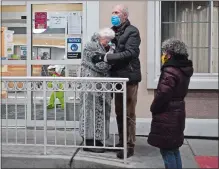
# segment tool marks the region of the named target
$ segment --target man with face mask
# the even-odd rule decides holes
[[[96,53],[92,60],[94,64],[102,61],[106,62],[112,66],[111,71],[111,77],[129,78],[127,86],[127,142],[128,144],[127,157],[130,157],[134,155],[135,138],[136,128],[136,122],[135,109],[137,102],[137,97],[138,85],[141,80],[141,71],[139,57],[140,51],[139,47],[141,42],[139,31],[136,27],[132,25],[128,19],[128,9],[123,5],[116,5],[113,9],[112,13],[111,22],[113,26],[112,28],[115,32],[115,37],[112,41],[116,46],[115,53],[111,54],[105,54]],[[123,98],[122,94],[115,94],[115,108],[118,128],[119,138],[119,143],[115,146],[120,147],[124,146],[123,145]],[[123,158],[123,151],[118,151],[117,156],[119,158]]]

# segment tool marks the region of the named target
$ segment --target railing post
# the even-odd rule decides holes
[[[123,81],[123,142],[124,146],[123,144],[124,150],[124,163],[127,164],[127,90],[126,81]]]
[[[44,155],[48,154],[47,153],[47,146],[46,148],[47,142],[47,94],[46,96],[47,87],[46,80],[43,80],[43,94],[44,100],[43,98],[44,103],[43,106],[44,104],[43,108],[44,112],[43,110],[44,114]]]

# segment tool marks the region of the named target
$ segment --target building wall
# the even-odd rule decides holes
[[[153,98],[154,93],[153,90],[149,91],[146,88],[147,81],[146,80],[146,61],[147,57],[146,52],[146,14],[147,2],[145,1],[100,1],[100,27],[107,27],[111,26],[111,19],[112,7],[117,4],[123,4],[127,5],[129,9],[130,19],[131,23],[137,27],[139,29],[141,37],[140,56],[141,67],[142,73],[142,81],[139,86],[138,96],[137,109],[137,117],[142,117],[142,118],[151,116],[149,111],[149,107],[151,102]]]
[[[154,90],[147,90],[147,66],[146,68],[147,62],[147,57],[155,57],[153,56],[147,56],[147,44],[146,46],[147,38],[147,16],[146,18],[147,13],[146,8],[147,10],[147,1],[141,1],[139,0],[131,1],[99,1],[100,5],[100,10],[99,8],[100,16],[100,27],[107,27],[111,26],[110,19],[113,6],[117,4],[124,4],[128,6],[130,14],[130,20],[132,24],[136,26],[139,30],[141,35],[142,42],[140,48],[141,52],[140,56],[142,75],[142,81],[139,86],[138,101],[136,111],[138,118],[144,118],[151,117],[151,114],[149,110],[151,102],[152,102],[154,94]],[[218,91],[214,90],[215,91],[197,90],[191,90],[186,98],[187,107],[186,105],[187,113],[187,118],[211,118],[218,119]],[[55,48],[52,52],[57,54],[55,58],[57,58],[63,55],[63,51],[58,52]],[[15,7],[17,12],[26,11],[25,7],[20,6],[19,8]],[[22,42],[15,38],[14,37],[14,41],[16,39],[19,43],[26,44],[26,39],[27,38],[23,38],[25,41],[22,40]],[[3,12],[6,11],[15,11],[10,7],[6,8],[8,9],[4,8]],[[54,45],[59,45],[63,42],[57,39],[57,43],[52,44]],[[42,39],[39,43],[39,44],[43,44]],[[34,6],[38,8],[38,5]]]
[[[218,119],[218,90],[210,90],[212,91],[203,90],[199,91],[195,90],[191,90],[188,94],[186,98],[186,103],[187,117],[190,118],[210,119]]]
[[[129,10],[130,17],[129,18],[132,24],[136,26],[139,30],[141,35],[142,42],[140,48],[141,51],[140,56],[142,75],[142,81],[139,86],[138,97],[138,101],[137,105],[136,112],[138,118],[147,118],[152,116],[149,110],[151,102],[152,102],[154,94],[154,90],[147,90],[147,80],[146,78],[147,74],[146,69],[147,71],[146,63],[147,57],[154,57],[152,56],[147,56],[147,35],[146,37],[147,29],[147,16],[146,18],[147,1],[100,1],[100,28],[111,26],[110,19],[113,6],[117,4],[124,4],[128,6]],[[189,118],[209,118],[218,119],[218,91],[193,90],[189,92],[186,98],[186,102],[187,116]]]

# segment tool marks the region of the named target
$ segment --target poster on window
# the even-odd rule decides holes
[[[6,41],[9,43],[13,42],[13,32],[11,31],[6,31],[5,33]]]
[[[67,19],[65,15],[61,14],[53,13],[49,13],[49,27],[52,28],[65,28],[67,23]]]
[[[68,34],[72,34],[73,36],[73,34],[78,35],[76,34],[80,35],[82,33],[82,29],[81,16],[80,12],[69,12],[68,17]]]
[[[7,47],[6,45],[7,49],[7,54],[10,55],[14,54],[14,44],[12,43],[7,43]]]
[[[14,54],[14,44],[12,43],[7,43],[7,47],[6,45],[7,49],[7,54],[8,60],[19,60],[20,58],[18,55]]]
[[[25,46],[20,46],[20,52],[21,60],[26,60],[27,52],[27,47]]]
[[[67,38],[67,58],[70,59],[81,59],[81,38]]]
[[[20,50],[21,56],[27,56],[27,47],[25,46],[20,46]]]
[[[47,12],[35,12],[35,29],[47,29]]]

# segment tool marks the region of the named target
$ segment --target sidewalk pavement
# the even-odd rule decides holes
[[[194,155],[194,157],[197,163],[199,168],[218,168],[218,140],[207,140],[189,139],[191,140],[187,140],[192,151]]]
[[[182,158],[183,168],[218,168],[218,140],[206,140],[190,139],[186,139],[183,145],[180,149]],[[136,141],[135,155],[128,159],[128,165],[134,168],[165,168],[160,154],[159,149],[158,149],[147,144],[147,138],[137,136]],[[43,146],[23,146],[13,145],[15,146],[7,145],[2,145],[2,155],[12,155],[16,156],[27,155],[29,156],[34,155],[43,155]],[[84,157],[93,161],[100,161],[108,163],[118,164],[123,162],[116,159],[116,154],[112,152],[108,152],[99,154],[84,152],[81,148],[75,158],[80,158]],[[55,147],[47,146],[47,155],[59,155],[71,158],[72,154],[76,151],[76,148]],[[54,144],[55,132],[56,131],[50,130],[47,132],[48,140],[47,138],[49,144]],[[64,142],[64,131],[57,131],[57,144],[62,145]],[[43,130],[37,130],[36,135],[37,140],[37,144],[42,144],[44,139],[43,138]],[[28,138],[27,143],[34,143],[34,138],[35,138],[33,130],[28,130],[27,133]],[[72,131],[67,131],[67,144],[70,145],[74,143],[74,139],[72,136]],[[18,134],[18,143],[22,143],[24,140],[24,130],[19,129]],[[15,130],[9,129],[9,143],[14,142]],[[2,129],[2,142],[5,143],[5,129]],[[81,139],[78,134],[76,140],[78,146],[81,143]],[[111,137],[106,143],[112,143],[113,138]]]

